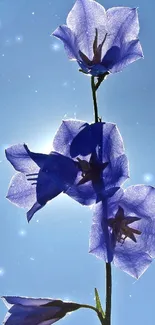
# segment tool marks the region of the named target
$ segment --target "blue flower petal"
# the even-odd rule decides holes
[[[62,192],[62,191],[66,191],[74,182],[77,175],[77,171],[78,171],[75,164],[71,159],[60,154],[55,152],[52,152],[48,157],[45,164],[43,169],[39,171],[37,182],[37,202],[41,204],[42,205],[46,204],[46,202],[52,199]]]
[[[137,40],[133,40],[135,41],[130,41],[132,42],[122,44],[121,48],[120,49],[117,47],[112,47],[106,54],[102,62],[104,66],[106,66],[108,71],[112,72],[110,73],[115,73],[121,71],[122,71],[122,69],[131,63],[143,57],[142,49],[139,41]]]
[[[120,47],[123,43],[127,43],[133,40],[137,39],[139,32],[139,23],[137,10],[136,8],[122,7],[114,7],[109,9],[108,9],[106,13],[107,15],[107,20],[109,33],[109,37],[107,39],[107,44],[108,48],[113,47],[111,46],[116,46]]]
[[[53,143],[53,147],[55,151],[64,155],[68,157],[71,157],[70,150],[70,146],[73,140],[84,127],[88,125],[89,124],[84,121],[77,120],[73,120],[69,119],[71,120],[63,120],[54,138]],[[85,141],[85,139],[82,139],[82,140],[86,142],[87,140]]]
[[[25,306],[40,306],[54,301],[54,299],[46,298],[30,298],[26,297],[12,296],[3,296],[2,298],[4,302],[7,306],[10,305],[17,305],[19,304]]]
[[[102,63],[107,69],[109,71],[113,73],[121,71],[124,67],[133,62],[143,57],[142,49],[140,43],[138,39],[139,27],[139,23],[137,9],[133,8],[121,7],[112,8],[107,11],[107,17],[109,34],[106,40],[103,56]]]
[[[31,153],[28,148],[25,144],[19,144],[10,147],[4,152],[6,152],[6,156],[7,158],[16,170],[25,173],[30,173],[34,171],[35,170],[36,172],[39,168],[37,170],[37,167],[42,167],[48,155],[44,154],[41,154]]]
[[[29,223],[35,213],[39,210],[44,207],[45,204],[42,204],[42,205],[37,202],[35,202],[33,206],[31,208],[27,213],[27,219]]]
[[[93,59],[93,45],[95,37],[96,29],[98,29],[98,40],[99,44],[102,42],[105,36],[106,32],[106,13],[104,7],[99,4],[98,2],[91,0],[77,0],[75,4],[72,9],[68,15],[67,20],[67,25],[72,31],[76,36],[78,44],[79,50],[82,52],[91,60]]]
[[[79,52],[77,45],[77,42],[76,37],[73,32],[72,32],[70,28],[69,28],[65,25],[61,25],[63,26],[59,26],[52,34],[56,37],[63,41],[65,49],[70,60],[76,60],[80,59]]]
[[[122,247],[119,251],[118,248],[119,247],[116,247],[114,259],[113,261],[115,265],[130,275],[138,279],[146,270],[149,266],[152,261],[151,257],[146,253],[142,251],[135,251],[137,250],[133,248],[133,244],[131,249],[128,248],[127,250],[123,244]]]
[[[33,205],[37,198],[36,197],[36,186],[31,184],[29,181],[27,181],[26,175],[21,173],[18,173],[14,175],[12,179],[8,190],[7,197],[9,200],[10,201],[20,207],[25,208],[29,208]]]

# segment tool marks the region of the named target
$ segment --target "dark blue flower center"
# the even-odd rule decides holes
[[[78,165],[82,173],[82,178],[79,182],[78,185],[81,185],[86,183],[89,181],[93,181],[91,182],[96,183],[100,182],[101,177],[103,170],[107,167],[108,163],[109,162],[101,163],[92,157],[94,156],[92,155],[89,162],[85,161],[87,160],[82,160],[79,158],[77,158],[78,162]]]
[[[123,244],[126,238],[129,238],[136,243],[137,241],[135,234],[138,235],[142,234],[140,233],[142,232],[138,230],[130,227],[128,225],[136,221],[139,221],[140,219],[140,218],[132,216],[127,216],[127,218],[124,214],[124,210],[120,205],[114,219],[112,218],[108,219],[108,223],[109,227],[111,227],[116,241],[117,241]]]

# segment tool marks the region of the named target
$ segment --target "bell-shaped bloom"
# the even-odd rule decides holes
[[[29,209],[27,216],[29,222],[35,212],[42,208],[47,202],[63,192],[84,205],[91,205],[106,197],[112,196],[118,189],[121,184],[128,178],[128,163],[124,151],[123,142],[119,132],[115,124],[102,122],[90,124],[82,121],[74,120],[63,121],[55,136],[53,143],[54,150],[49,155],[36,153],[31,152],[26,145],[16,145],[12,146],[6,150],[6,156],[16,170],[18,171],[12,179],[10,185],[7,196],[9,200],[20,207]]]
[[[74,120],[64,120],[62,123],[55,136],[53,143],[54,150],[67,157],[73,159],[78,169],[77,177],[74,183],[65,193],[82,204],[86,205],[90,205],[99,201],[103,198],[108,197],[113,195],[128,177],[128,162],[124,152],[123,141],[116,125],[111,123],[102,123],[102,122],[90,124],[82,121]]]
[[[138,278],[143,274],[155,257],[155,188],[143,185],[136,185],[128,188],[124,191],[121,189],[116,192],[112,197],[95,205],[93,220],[90,237],[90,252],[95,255],[95,256],[104,260],[108,263],[113,262],[118,267],[132,276]]]
[[[120,71],[129,64],[143,57],[142,49],[138,38],[139,30],[139,23],[137,9],[125,7],[114,7],[107,10],[95,0],[76,0],[76,1],[72,9],[69,13],[67,18],[66,25],[62,25],[53,32],[53,35],[63,41],[65,49],[68,55],[69,59],[77,61],[83,72],[96,76],[109,72],[114,73]]]
[[[56,322],[65,316],[69,312],[75,311],[81,307],[81,305],[75,303],[69,302],[64,302],[60,300],[47,299],[37,298],[39,299],[23,297],[6,296],[2,298],[8,309],[8,313],[7,313],[3,322],[4,325],[50,325]]]
[[[77,174],[77,168],[73,160],[60,154],[56,152],[51,152],[49,155],[36,153],[31,152],[26,145],[19,144],[9,147],[6,151],[6,156],[18,173],[17,172],[11,181],[8,192],[7,197],[10,201],[20,207],[29,209],[27,216],[29,222],[35,212],[43,207],[47,202],[55,197],[62,192],[65,192],[74,182],[76,178]]]

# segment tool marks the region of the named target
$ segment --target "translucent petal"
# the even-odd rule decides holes
[[[10,201],[20,207],[25,208],[29,208],[33,205],[36,200],[36,187],[35,185],[31,185],[31,182],[27,181],[26,175],[21,173],[18,173],[14,175],[9,186],[7,197],[9,200]]]
[[[113,47],[107,52],[102,62],[104,66],[106,66],[108,71],[112,72],[110,73],[115,73],[123,70],[126,66],[135,61],[143,57],[143,54],[141,46],[139,41],[137,40],[135,40],[128,43],[124,43],[122,44],[120,50],[119,47],[116,54],[116,51],[113,51]],[[112,55],[112,50],[113,52],[113,58]]]
[[[139,23],[137,10],[136,8],[120,7],[115,7],[108,9],[106,13],[107,15],[107,22],[108,26],[109,36],[106,40],[106,46],[109,48],[113,46],[116,46],[121,47],[123,43],[127,43],[136,39],[137,39],[139,32]]]
[[[125,246],[123,244],[120,250],[117,245],[117,248],[116,246],[114,260],[114,264],[121,269],[132,276],[138,279],[146,270],[149,266],[152,261],[152,258],[146,253],[142,251],[136,251],[136,249],[127,250]]]
[[[73,120],[69,119],[71,120],[63,120],[54,138],[53,142],[53,146],[54,150],[66,156],[71,157],[70,152],[70,146],[73,140],[78,133],[83,129],[85,125],[87,125],[89,124],[84,121],[77,120]]]
[[[106,13],[104,7],[99,4],[98,2],[91,0],[77,0],[75,4],[72,9],[68,15],[67,20],[67,25],[72,31],[76,36],[78,44],[79,50],[85,54],[91,61],[93,57],[93,45],[95,37],[96,29],[98,30],[98,40],[99,44],[102,42],[105,36],[106,32]]]
[[[31,153],[28,148],[25,144],[19,144],[10,147],[7,149],[6,150],[6,156],[7,158],[16,170],[25,173],[30,173],[34,171],[34,170],[37,172],[39,168],[37,168],[43,166],[44,163],[47,157],[47,155],[43,154]]]
[[[69,28],[65,25],[61,25],[63,26],[59,26],[52,34],[56,37],[63,41],[65,49],[70,60],[76,60],[80,59],[78,45],[77,47],[77,42],[76,37],[73,32],[72,32],[70,28]]]

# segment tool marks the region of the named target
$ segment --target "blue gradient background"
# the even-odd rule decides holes
[[[10,164],[4,158],[4,148],[12,144],[26,142],[33,151],[48,152],[52,144],[52,138],[63,118],[75,118],[93,121],[93,108],[90,87],[90,78],[78,72],[78,64],[69,61],[61,43],[56,39],[50,37],[51,32],[59,25],[65,22],[66,17],[74,2],[70,0],[13,0],[0,0],[0,142],[0,205],[1,209],[0,224],[0,295],[18,295],[40,297],[40,296],[67,299],[83,303],[94,304],[94,287],[98,288],[104,304],[105,277],[104,263],[88,253],[88,242],[91,223],[92,211],[79,205],[65,195],[61,195],[36,214],[28,226],[25,211],[9,203],[5,198],[9,182],[14,172]],[[117,123],[123,137],[130,164],[131,178],[127,185],[142,183],[155,185],[155,140],[155,96],[154,85],[155,65],[154,60],[155,54],[155,22],[154,18],[155,6],[154,0],[145,1],[141,0],[100,0],[105,7],[122,6],[139,7],[139,14],[141,27],[140,36],[146,60],[140,60],[126,68],[123,72],[109,77],[101,87],[98,93],[98,101],[101,115],[103,119]],[[146,324],[154,324],[155,289],[155,265],[153,262],[144,275],[137,281],[113,266],[113,296],[112,313],[113,325]],[[61,320],[58,324],[100,324],[93,312],[88,310],[80,310]],[[4,305],[0,302],[0,323],[2,323],[6,310]]]

